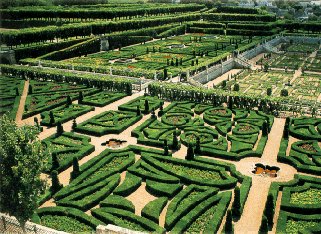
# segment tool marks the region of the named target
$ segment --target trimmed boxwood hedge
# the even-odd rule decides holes
[[[204,201],[199,203],[196,207],[178,221],[175,225],[172,230],[173,233],[182,233],[186,231],[193,223],[200,216],[204,213],[214,205],[216,204],[215,213],[211,219],[210,217],[207,223],[206,223],[202,233],[216,233],[220,226],[231,199],[231,192],[224,192],[210,198]]]
[[[281,143],[279,150],[278,157],[278,161],[289,164],[296,168],[298,171],[317,175],[321,175],[321,162],[320,158],[321,154],[321,150],[318,144],[321,140],[321,131],[319,131],[318,127],[321,123],[321,119],[319,118],[299,117],[301,118],[295,118],[290,120],[289,123],[286,123],[284,134]],[[290,145],[291,149],[288,156],[287,154],[287,150],[289,142],[287,134],[286,135],[287,127],[289,130],[289,135],[300,140]],[[309,145],[312,150],[305,149],[300,147],[302,145]]]
[[[107,111],[95,116],[84,122],[78,125],[75,129],[76,132],[97,136],[101,136],[109,134],[118,134],[122,132],[130,126],[142,119],[142,115],[135,115],[137,114],[132,112],[116,111]],[[109,118],[105,116],[111,115]]]
[[[92,186],[101,181],[117,173],[119,173],[127,169],[130,165],[134,164],[135,160],[135,156],[133,152],[126,149],[120,150],[113,150],[115,151],[107,150],[103,151],[101,154],[95,157],[80,167],[81,174],[76,178],[67,186],[62,189],[54,195],[55,200],[59,200],[64,198],[87,187]],[[99,173],[95,175],[95,173],[99,171],[99,169],[103,168],[104,166],[108,166],[109,170],[105,170],[105,173]],[[114,165],[109,164],[115,160],[121,160],[122,163]]]
[[[320,202],[316,204],[312,205],[308,204],[300,204],[291,202],[291,193],[298,192],[302,192],[306,190],[311,187],[317,188],[321,188],[321,179],[316,177],[301,175],[297,173],[294,177],[294,179],[288,182],[273,182],[270,187],[269,191],[269,195],[272,195],[274,199],[274,207],[276,206],[276,202],[280,191],[282,191],[281,210],[279,215],[279,219],[277,225],[277,231],[285,231],[286,226],[286,222],[288,218],[288,216],[293,218],[297,220],[308,220],[314,217],[320,216],[319,212],[321,203]],[[317,215],[311,215],[310,217],[305,215],[306,213],[313,214],[319,214]]]
[[[160,105],[164,103],[162,100],[158,99],[158,97],[146,96],[142,96],[119,106],[118,109],[122,111],[128,111],[135,112],[137,111],[137,107],[138,105],[142,113],[146,114],[150,113],[153,109],[157,110],[160,106]],[[147,100],[149,104],[147,112],[145,112],[145,100]]]
[[[56,200],[56,204],[60,205],[61,206],[73,207],[81,210],[86,211],[90,209],[99,204],[102,199],[110,195],[115,188],[116,188],[120,181],[120,176],[121,175],[117,174],[106,179],[95,184],[96,185],[89,186],[66,197],[60,200]]]
[[[127,96],[127,94],[123,93],[111,92],[105,91],[101,91],[103,92],[99,92],[92,95],[84,95],[84,97],[81,103],[85,105],[95,106],[102,107],[121,99]]]
[[[184,183],[190,184],[194,184],[206,186],[215,186],[221,188],[231,188],[235,186],[237,179],[227,174],[223,168],[218,166],[208,165],[199,162],[193,161],[188,161],[174,158],[166,157],[162,157],[154,155],[150,157],[142,155],[142,159],[146,162],[159,170],[179,178]],[[196,179],[196,175],[191,176],[183,171],[175,171],[171,168],[165,164],[170,163],[178,166],[179,167],[185,167],[188,171],[188,168],[204,171],[208,171],[212,172],[217,173],[218,179],[205,179],[200,177]]]
[[[58,122],[63,123],[76,118],[89,112],[95,110],[95,108],[93,107],[83,105],[73,104],[69,105],[71,106],[64,106],[53,109],[52,110],[54,117],[55,122],[54,123],[50,123],[49,112],[50,111],[48,111],[41,113],[41,117],[42,119],[40,123],[41,125],[48,126],[56,126]]]
[[[176,184],[180,182],[180,180],[176,177],[163,172],[141,160],[140,160],[132,166],[128,168],[128,171],[144,179],[144,180],[149,179],[154,180],[160,182],[171,184]]]
[[[163,196],[170,198],[174,197],[178,192],[182,190],[183,186],[182,184],[170,184],[158,182],[147,179],[146,182],[146,190],[151,194],[158,197]]]
[[[181,220],[181,218],[188,214],[192,210],[202,202],[206,200],[214,195],[218,192],[218,189],[214,188],[198,186],[194,185],[189,185],[186,189],[182,190],[177,196],[176,195],[170,203],[167,210],[165,222],[165,228],[170,231],[175,225],[175,224]]]
[[[135,191],[140,187],[142,180],[140,177],[136,176],[131,173],[127,172],[126,175],[125,180],[114,190],[113,194],[114,194],[126,197]]]
[[[168,201],[168,198],[166,197],[160,197],[146,204],[144,208],[143,208],[141,212],[141,216],[146,218],[156,223],[159,223],[159,218],[162,211],[166,205]]]
[[[120,226],[137,231],[147,232],[160,233],[165,233],[165,229],[162,228],[156,224],[152,221],[143,217],[138,216],[131,212],[123,210],[112,208],[98,208],[100,209],[95,209],[91,211],[92,215],[98,219],[106,223],[110,223],[115,225]]]
[[[109,207],[121,209],[130,211],[134,213],[135,211],[135,207],[132,202],[128,200],[121,196],[117,195],[110,195],[104,200],[99,203],[100,207]]]
[[[57,137],[55,134],[49,137],[41,142],[50,148],[52,144],[67,147],[63,149],[59,149],[51,150],[52,153],[56,153],[58,158],[59,166],[58,168],[54,169],[59,172],[63,171],[68,168],[72,165],[73,158],[75,157],[79,160],[93,152],[94,152],[95,148],[94,146],[90,144],[91,138],[86,136],[79,135],[71,132],[65,132],[61,134],[63,135]],[[51,171],[52,163],[52,158],[49,158],[47,168],[46,166],[45,172],[49,173]],[[59,155],[63,155],[65,157],[61,160]]]
[[[89,226],[95,230],[98,225],[103,225],[104,223],[97,219],[93,217],[86,214],[80,210],[73,208],[69,207],[65,207],[58,206],[54,207],[47,207],[41,208],[36,211],[37,215],[41,217],[45,215],[54,215],[65,216],[73,218]]]

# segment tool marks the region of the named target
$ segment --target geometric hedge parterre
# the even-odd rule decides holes
[[[251,185],[251,178],[237,172],[234,165],[209,159],[199,158],[189,161],[174,158],[170,156],[164,156],[162,150],[150,149],[137,146],[130,146],[119,150],[106,150],[80,167],[80,175],[71,181],[69,185],[63,188],[54,195],[57,206],[38,209],[37,213],[42,223],[60,230],[70,230],[70,227],[66,227],[66,222],[71,222],[75,229],[79,231],[82,227],[89,230],[96,224],[100,223],[105,224],[110,223],[137,231],[162,233],[166,230],[174,232],[192,232],[196,230],[201,230],[205,232],[217,232],[230,202],[232,193],[230,190],[239,185],[241,193],[241,210],[245,202]],[[140,217],[135,212],[135,207],[126,197],[135,192],[144,182],[146,190],[156,198],[143,208]],[[168,208],[165,217],[165,228],[159,226],[159,219],[160,213],[167,204]],[[123,172],[127,173],[124,182],[120,185],[120,176]],[[55,218],[63,224],[57,228],[56,221],[50,221]],[[140,155],[139,159],[135,161],[135,155]],[[92,216],[85,215],[88,210]]]

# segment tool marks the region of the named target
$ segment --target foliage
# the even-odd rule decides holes
[[[25,223],[32,215],[37,206],[37,201],[44,188],[44,183],[40,178],[40,174],[44,167],[47,158],[51,156],[44,149],[41,144],[37,139],[37,128],[26,125],[20,128],[5,115],[0,118],[0,184],[1,189],[0,198],[0,211],[15,216],[21,223]]]

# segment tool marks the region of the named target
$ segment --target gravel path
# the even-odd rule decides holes
[[[24,108],[26,100],[28,93],[29,84],[29,80],[27,80],[26,82],[25,80],[23,91],[20,100],[18,109],[16,114],[16,118],[15,122],[16,122],[18,126],[22,126],[23,124],[22,120],[22,116],[24,111]]]

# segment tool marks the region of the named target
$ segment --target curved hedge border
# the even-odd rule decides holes
[[[182,190],[183,186],[182,184],[170,184],[158,182],[147,179],[146,182],[146,190],[151,194],[158,197],[163,196],[170,198],[174,197],[178,192]]]
[[[317,175],[321,175],[321,162],[320,158],[321,154],[321,150],[318,144],[321,140],[321,129],[318,127],[321,123],[321,119],[319,118],[300,117],[300,118],[291,119],[287,120],[284,131],[283,136],[279,150],[278,157],[278,161],[289,164],[296,168],[298,171]],[[289,135],[301,141],[299,141],[294,143],[290,146],[291,148],[289,155],[287,155],[287,150],[289,142]],[[309,145],[313,149],[312,151],[299,147],[303,144]]]
[[[89,119],[82,123],[77,125],[75,129],[76,132],[97,136],[101,136],[109,134],[118,134],[122,132],[130,126],[142,119],[142,115],[135,115],[137,114],[132,112],[116,111],[106,111]],[[106,121],[113,122],[106,124]],[[108,115],[112,115],[111,117],[107,118]]]
[[[110,195],[104,200],[99,203],[100,207],[109,207],[121,209],[129,211],[135,213],[135,207],[132,202],[128,200],[121,196],[115,195]]]
[[[119,195],[122,196],[127,196],[134,192],[135,191],[140,187],[142,180],[141,178],[134,175],[128,172],[126,174],[125,180],[114,190],[113,194]]]
[[[161,198],[157,198],[157,199],[150,202],[143,208],[141,212],[141,216],[146,218],[156,223],[159,223],[159,218],[162,211],[166,205],[168,200],[168,198],[166,197],[159,197]]]
[[[161,233],[165,233],[165,229],[162,228],[156,224],[152,221],[143,217],[138,216],[131,212],[123,210],[112,208],[98,208],[100,209],[96,209],[92,210],[92,215],[98,219],[101,220],[106,223],[111,223],[115,225],[120,226],[127,228],[145,232]],[[128,221],[132,223],[134,224],[129,226]],[[127,221],[126,224],[123,220]]]
[[[237,179],[229,175],[223,168],[218,166],[208,165],[195,161],[188,161],[174,158],[164,157],[153,155],[153,157],[149,157],[142,154],[142,159],[149,164],[160,170],[176,177],[180,178],[183,183],[192,184],[207,186],[215,186],[221,188],[225,188],[227,189],[235,186]],[[200,177],[196,178],[196,175],[189,175],[183,171],[174,171],[168,166],[163,164],[166,162],[171,163],[180,167],[184,167],[188,169],[189,168],[198,170],[211,171],[216,173],[221,178],[216,180],[210,179],[205,179]]]
[[[67,146],[67,148],[65,149],[57,150],[53,150],[52,153],[57,153],[58,157],[59,167],[55,169],[55,170],[59,172],[63,171],[72,165],[73,158],[75,157],[79,160],[93,152],[94,152],[95,148],[94,146],[90,144],[91,138],[86,136],[79,135],[69,132],[64,132],[61,136],[57,137],[56,135],[53,135],[49,137],[42,141],[42,142],[48,146],[52,143],[56,143],[58,144]],[[63,160],[59,160],[59,154],[66,154],[70,152],[70,156],[69,156]],[[50,171],[52,166],[51,159],[48,159],[48,165],[46,169],[46,173]],[[72,139],[69,143],[67,138]],[[61,138],[65,139],[67,140],[61,140]],[[74,143],[73,140],[77,140]],[[81,141],[80,143],[78,142]]]
[[[73,218],[91,227],[95,230],[98,225],[105,224],[92,216],[89,216],[83,212],[79,210],[74,208],[57,206],[55,207],[49,207],[41,208],[36,211],[37,215],[41,217],[44,215],[54,215],[65,216]]]
[[[176,195],[169,205],[167,210],[165,222],[165,227],[167,230],[171,230],[179,220],[186,215],[198,205],[202,202],[206,200],[218,192],[218,189],[214,188],[205,187],[194,185],[189,185],[186,189],[182,190],[177,196]],[[188,202],[183,202],[186,198]],[[188,198],[193,193],[192,197]],[[185,205],[180,205],[182,203]]]
[[[116,188],[120,181],[120,175],[116,174],[102,181],[95,184],[96,185],[89,186],[66,197],[60,200],[56,200],[56,204],[60,205],[58,206],[63,206],[74,207],[83,211],[86,211],[90,209],[99,204],[102,199],[110,195],[115,188]]]

